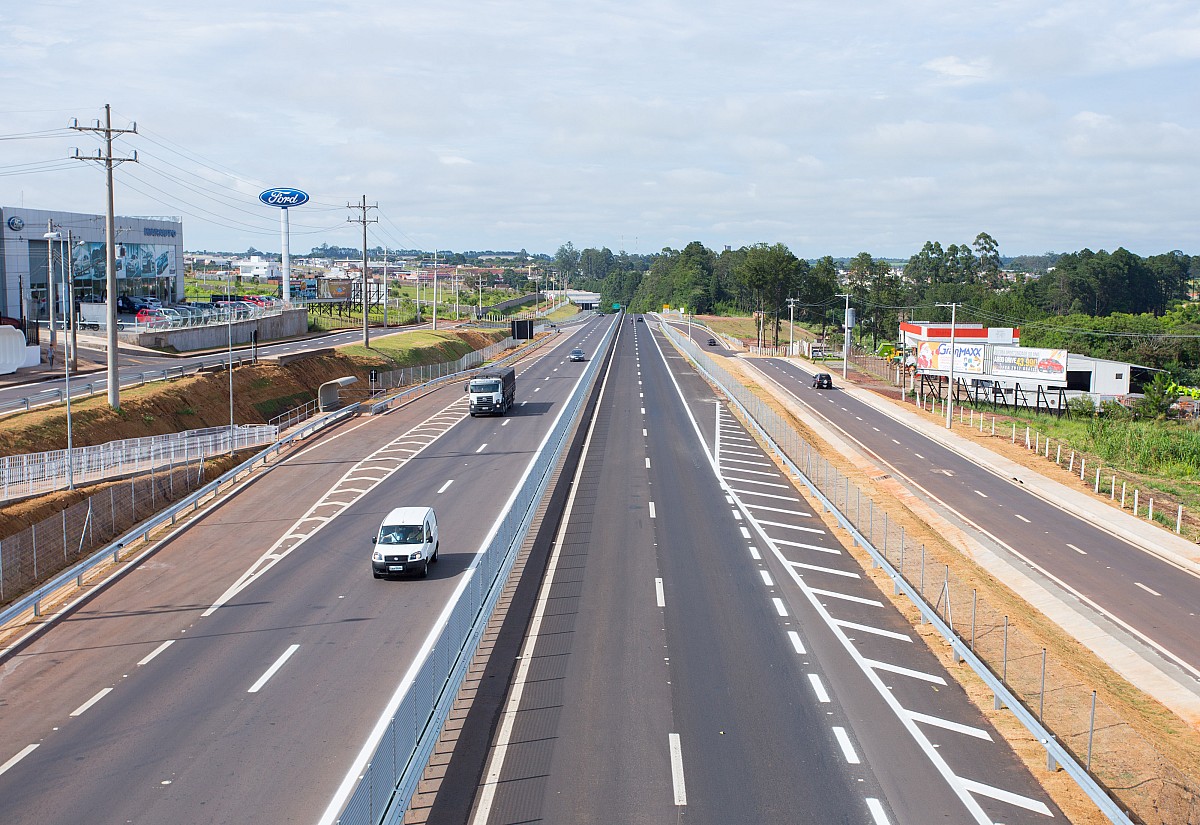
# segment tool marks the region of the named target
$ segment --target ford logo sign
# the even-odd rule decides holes
[[[286,209],[290,207],[302,205],[309,200],[309,195],[302,190],[291,188],[274,188],[263,191],[258,197],[263,204]]]

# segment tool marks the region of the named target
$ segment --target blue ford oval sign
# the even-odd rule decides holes
[[[306,203],[309,199],[309,195],[302,190],[291,188],[274,188],[263,191],[259,196],[259,200],[266,205],[279,207],[284,209]]]

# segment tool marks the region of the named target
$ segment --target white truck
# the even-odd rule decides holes
[[[465,390],[469,393],[469,412],[472,417],[481,414],[504,414],[513,406],[515,398],[515,369],[510,367],[484,369],[471,378]]]
[[[80,328],[98,330],[106,327],[108,321],[107,304],[101,303],[80,303],[78,324]]]

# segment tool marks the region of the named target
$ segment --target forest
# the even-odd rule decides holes
[[[802,259],[782,244],[759,244],[716,252],[695,241],[680,250],[665,248],[658,254],[640,255],[591,248],[578,250],[568,241],[556,253],[552,266],[568,276],[571,287],[601,293],[603,307],[618,303],[636,312],[680,307],[697,314],[738,315],[764,314],[767,344],[777,344],[791,312],[796,322],[816,331],[842,326],[846,294],[856,316],[855,339],[868,349],[895,339],[899,321],[950,321],[949,304],[957,304],[958,322],[1020,328],[1023,346],[1059,347],[1091,356],[1121,360],[1167,370],[1180,384],[1200,385],[1200,305],[1191,300],[1200,271],[1200,258],[1175,251],[1143,257],[1123,249],[1002,258],[996,240],[983,231],[969,244],[928,242],[904,263],[879,259],[864,251],[851,259]]]

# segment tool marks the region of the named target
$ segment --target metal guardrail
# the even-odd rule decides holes
[[[30,454],[0,456],[0,501],[8,501],[68,488],[71,482],[83,484],[168,466],[230,451],[241,450],[270,443],[278,436],[278,427],[266,425],[244,425],[235,427],[214,427],[156,436],[108,442],[104,444]]]
[[[898,593],[904,593],[917,608],[924,622],[929,622],[950,645],[956,657],[966,662],[1004,706],[1008,708],[1045,749],[1051,764],[1061,766],[1110,821],[1119,825],[1132,825],[1131,820],[1111,796],[1020,700],[1009,688],[975,653],[971,646],[957,634],[923,595],[859,529],[792,460],[743,403],[749,400],[750,391],[738,383],[692,342],[666,324],[661,324],[672,341],[710,381],[720,388],[777,456],[852,536],[854,541],[868,552],[876,565],[884,569],[893,582]]]
[[[364,768],[345,808],[327,811],[320,821],[351,825],[400,824],[428,761],[533,518],[602,360],[591,359],[571,398],[567,401],[484,543],[484,549],[464,572],[462,581],[435,624],[436,639],[421,660],[415,662],[399,683],[405,690],[396,703],[389,723],[381,730],[374,754]],[[597,351],[609,346],[617,325],[613,323]]]
[[[341,419],[357,413],[358,405],[354,404],[318,419],[282,439],[188,496],[171,507],[128,531],[83,561],[69,568],[0,611],[0,625],[6,624],[32,608],[34,615],[40,615],[40,605],[45,598],[74,582],[78,587],[83,585],[83,576],[96,567],[108,561],[119,562],[122,549],[140,539],[148,540],[150,533],[164,524],[174,524],[181,513],[188,509],[196,510],[203,499],[252,471],[257,464],[266,465],[270,459],[292,444]]]

